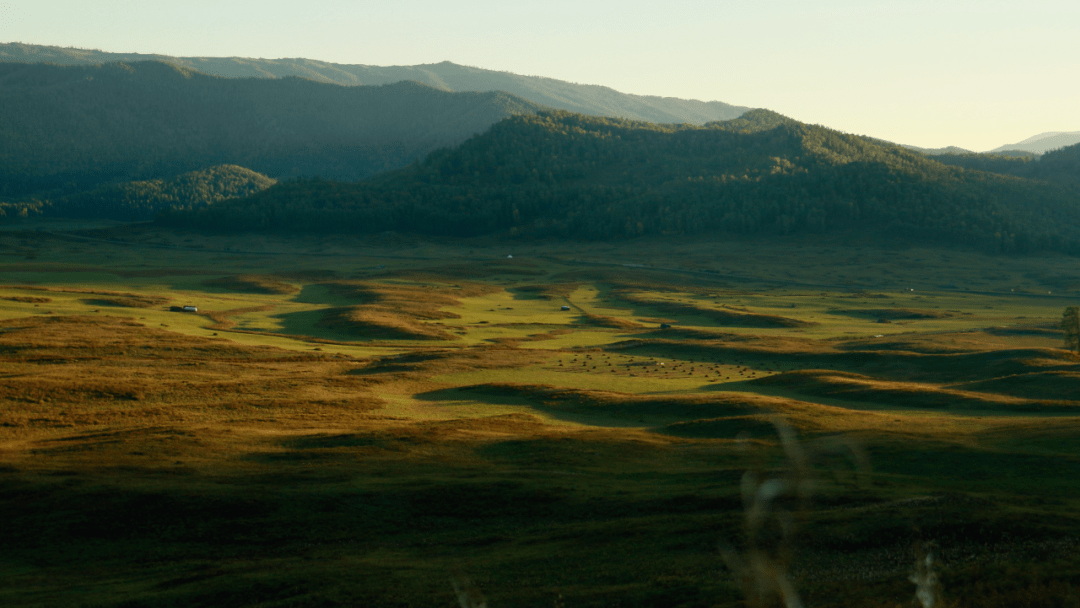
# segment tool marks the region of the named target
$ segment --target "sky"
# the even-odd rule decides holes
[[[182,0],[170,3],[130,0],[0,0],[0,41],[180,56],[300,57],[347,64],[410,65],[445,61],[483,68],[606,86],[628,93],[711,100],[774,110],[797,120],[897,142],[931,148],[953,145],[981,152],[1050,131],[1080,131],[1080,43],[1080,0],[857,0],[669,0],[662,2],[623,0],[378,0],[309,0],[300,3],[277,0]]]

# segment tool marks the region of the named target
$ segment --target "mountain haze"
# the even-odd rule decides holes
[[[502,92],[455,93],[412,82],[375,86],[346,87],[298,78],[270,79],[224,79],[162,62],[78,66],[0,63],[0,198],[61,198],[109,183],[171,178],[183,173],[224,164],[239,165],[273,178],[318,175],[333,179],[356,180],[405,165],[438,148],[455,145],[507,116],[537,111],[535,104]]]
[[[903,148],[918,152],[927,155],[933,156],[949,154],[973,154],[973,151],[955,146],[950,146],[942,148],[923,148],[911,145],[902,145]]]
[[[212,75],[233,78],[278,78],[297,76],[321,82],[345,85],[379,85],[411,80],[449,91],[505,91],[537,104],[586,114],[608,116],[661,123],[687,123],[696,124],[738,117],[749,108],[713,101],[707,102],[674,98],[625,94],[605,86],[579,84],[535,76],[526,76],[459,65],[448,62],[411,66],[377,66],[338,64],[308,59],[255,59],[247,58],[175,57],[160,55],[113,53],[91,50],[9,43],[0,45],[0,62],[53,63],[60,65],[96,65],[112,62],[163,61]]]
[[[991,152],[1024,151],[1040,154],[1056,149],[1074,145],[1080,143],[1080,131],[1075,132],[1047,132],[1029,138],[1015,144],[1004,145],[991,151]]]

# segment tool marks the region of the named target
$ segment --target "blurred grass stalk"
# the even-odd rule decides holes
[[[744,528],[747,546],[742,554],[729,545],[722,543],[720,549],[725,562],[741,582],[750,608],[762,608],[772,605],[773,599],[779,599],[786,608],[803,608],[804,604],[792,580],[789,569],[794,553],[799,526],[809,512],[811,497],[822,486],[814,464],[815,458],[832,453],[846,454],[852,458],[858,483],[863,486],[869,481],[870,468],[868,458],[858,445],[842,437],[828,437],[813,441],[800,442],[794,430],[784,419],[776,417],[771,420],[780,439],[785,458],[784,466],[767,472],[764,467],[749,470],[742,477],[741,490],[744,506]],[[830,472],[840,480],[845,471],[833,467]]]

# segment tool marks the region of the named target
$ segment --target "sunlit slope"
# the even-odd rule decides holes
[[[302,79],[224,79],[159,62],[70,67],[0,63],[0,180],[0,197],[35,197],[53,199],[91,189],[104,183],[169,178],[185,172],[223,164],[239,165],[269,176],[321,175],[338,179],[358,179],[404,165],[440,146],[455,145],[510,114],[533,111],[536,105],[504,93],[454,93],[411,82],[382,86],[345,87]]]
[[[109,53],[100,51],[12,43],[0,45],[0,60],[30,63],[48,62],[63,65],[92,65],[113,62],[130,62],[152,60],[164,61],[212,75],[234,78],[278,78],[297,76],[321,82],[344,85],[383,85],[407,80],[419,82],[447,91],[504,91],[542,105],[589,114],[665,123],[670,122],[700,124],[710,121],[734,118],[750,109],[721,102],[626,94],[604,86],[572,83],[555,79],[496,71],[445,62],[410,66],[377,66],[340,64],[301,58],[177,57],[131,53]]]
[[[250,229],[369,232],[392,230],[462,236],[496,233],[603,239],[662,234],[749,233],[779,234],[869,230],[932,241],[965,244],[991,250],[1076,249],[1080,226],[1078,196],[1044,183],[947,166],[900,147],[795,121],[766,110],[754,110],[737,119],[698,127],[641,123],[555,112],[510,117],[455,149],[436,152],[420,163],[365,183],[348,185],[321,181],[283,183],[254,197],[169,219],[171,224],[242,230]]]

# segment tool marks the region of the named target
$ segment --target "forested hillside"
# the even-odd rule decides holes
[[[345,85],[379,85],[411,80],[449,91],[505,91],[538,104],[585,114],[611,116],[662,123],[683,123],[700,124],[737,117],[750,108],[714,101],[707,102],[666,97],[625,94],[604,86],[579,84],[536,76],[527,76],[459,65],[446,61],[436,64],[408,66],[377,66],[337,64],[303,58],[263,59],[246,58],[182,57],[128,53],[110,53],[92,50],[9,43],[0,45],[0,61],[31,63],[51,62],[60,65],[94,65],[112,62],[164,61],[212,75],[234,78],[278,78],[297,76],[321,82]]]
[[[272,177],[313,175],[352,181],[405,165],[439,147],[458,144],[508,115],[535,111],[538,106],[504,93],[454,93],[411,82],[382,86],[344,87],[297,78],[273,79],[221,79],[160,62],[70,67],[0,63],[0,201],[27,198],[55,201],[108,183],[171,178],[182,173],[223,164],[239,165]]]
[[[933,159],[941,163],[975,170],[1046,181],[1062,185],[1073,186],[1080,184],[1080,143],[1041,154],[1016,150],[986,153],[949,153],[933,155]]]
[[[423,162],[359,185],[312,180],[284,182],[253,196],[198,210],[168,213],[160,219],[167,224],[223,230],[332,231],[367,233],[391,230],[461,236],[492,234],[608,239],[661,234],[696,234],[713,232],[778,234],[848,230],[877,230],[924,239],[967,244],[990,250],[1076,249],[1080,228],[1080,209],[1076,195],[1045,183],[948,166],[900,147],[803,124],[768,111],[754,110],[737,119],[698,127],[639,123],[555,111],[509,118],[457,148],[435,152]]]
[[[1037,165],[1035,175],[1040,179],[1059,182],[1076,186],[1080,186],[1080,144],[1070,146],[1050,151],[1041,156]]]
[[[933,160],[945,164],[975,170],[1027,178],[1035,178],[1036,168],[1039,163],[1039,156],[1033,153],[1015,151],[1000,153],[980,153],[970,152],[956,153],[952,152],[932,155]]]
[[[129,221],[143,221],[153,219],[158,212],[167,209],[194,209],[231,198],[247,196],[272,186],[276,180],[242,167],[231,165],[222,165],[183,174],[172,179],[129,182],[105,185],[90,191],[68,196],[52,202],[49,213],[60,216]]]

